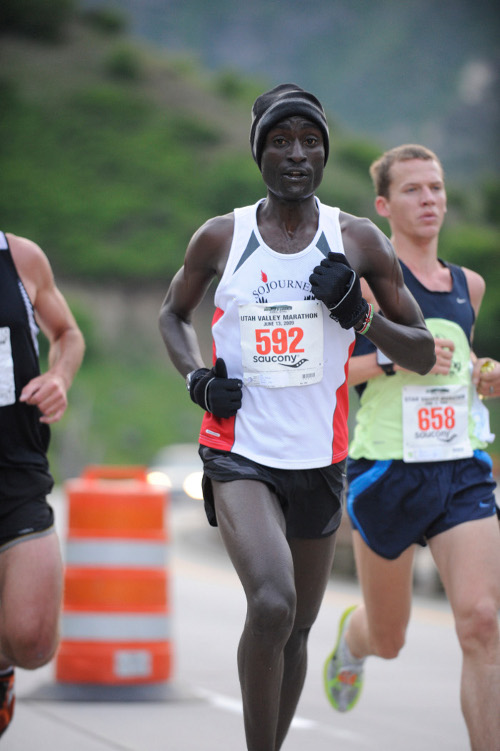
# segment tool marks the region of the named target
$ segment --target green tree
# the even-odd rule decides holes
[[[14,33],[51,42],[59,40],[63,37],[65,26],[74,13],[75,9],[75,0],[3,0],[0,4],[0,28],[5,32]]]

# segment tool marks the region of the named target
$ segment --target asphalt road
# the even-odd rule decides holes
[[[175,503],[168,518],[174,537],[168,568],[173,587],[172,596],[173,641],[175,656],[174,673],[162,700],[122,702],[102,701],[96,694],[81,701],[71,701],[54,681],[52,664],[33,673],[17,670],[17,704],[14,722],[0,742],[2,751],[246,751],[236,666],[236,649],[246,606],[240,586],[219,543],[217,532],[206,525],[201,505],[194,501]],[[294,722],[282,751],[367,751],[467,751],[469,744],[459,705],[460,653],[448,604],[438,597],[416,599],[406,647],[397,660],[389,662],[373,658],[368,662],[363,698],[353,712],[342,715],[335,712],[324,697],[321,677],[323,662],[333,645],[340,616],[345,607],[360,600],[357,585],[333,573],[317,623],[310,634],[308,677]],[[64,546],[64,500],[54,503]]]

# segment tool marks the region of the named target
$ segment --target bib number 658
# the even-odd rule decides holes
[[[444,407],[439,406],[430,408],[423,407],[418,410],[418,421],[419,429],[424,432],[430,429],[440,430],[444,428],[451,429],[455,427],[455,411],[453,407],[449,406]]]

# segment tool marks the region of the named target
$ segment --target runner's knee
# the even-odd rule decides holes
[[[292,592],[276,591],[273,587],[263,586],[248,602],[247,622],[251,629],[253,634],[260,639],[266,640],[270,639],[273,643],[280,642],[286,642],[293,628],[295,613],[295,597]]]
[[[498,649],[499,633],[497,607],[493,601],[489,600],[483,600],[483,601],[475,603],[465,612],[457,614],[456,623],[457,633],[460,645],[464,653],[472,653],[492,649]]]
[[[26,623],[24,626],[18,627],[12,635],[7,636],[2,639],[2,652],[4,657],[14,665],[29,670],[34,670],[48,663],[54,655],[58,644],[58,634],[48,629],[38,628],[30,628]]]

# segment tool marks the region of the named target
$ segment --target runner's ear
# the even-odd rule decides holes
[[[390,211],[387,199],[382,196],[377,196],[375,200],[375,206],[377,213],[381,216],[388,219],[390,215]]]

